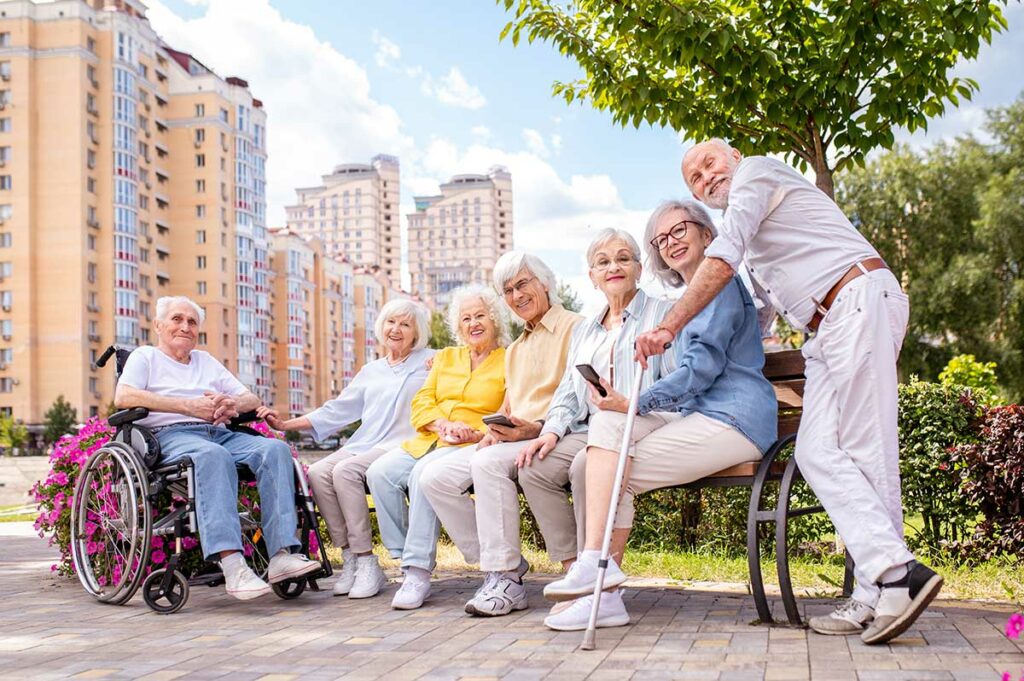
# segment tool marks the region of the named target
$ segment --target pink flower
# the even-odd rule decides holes
[[[153,536],[151,542],[151,546],[155,548],[164,548],[164,539],[159,536]]]
[[[184,550],[191,550],[197,547],[199,543],[194,537],[190,536],[183,536],[182,539],[182,546]]]
[[[1019,638],[1024,628],[1024,614],[1014,613],[1009,618],[1006,625],[1005,633],[1008,638],[1014,639]]]
[[[166,554],[161,550],[157,549],[151,553],[151,562],[158,565],[166,562],[167,558]]]

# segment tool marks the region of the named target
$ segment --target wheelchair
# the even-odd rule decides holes
[[[188,601],[190,586],[223,584],[224,578],[220,570],[188,579],[179,569],[183,538],[197,531],[194,466],[188,458],[166,465],[159,465],[160,443],[150,430],[135,423],[150,413],[144,407],[117,411],[107,421],[116,430],[112,439],[90,455],[81,468],[72,506],[70,536],[74,569],[86,591],[100,602],[117,605],[126,604],[140,588],[146,605],[156,613],[167,614],[179,611]],[[276,595],[284,599],[297,598],[307,587],[318,592],[317,579],[329,577],[333,573],[319,530],[319,517],[299,461],[293,461],[295,467],[297,519],[302,552],[309,557],[311,533],[318,544],[321,569],[308,575],[271,585]],[[243,553],[255,573],[266,580],[269,561],[258,518],[249,510],[240,511]],[[149,571],[154,537],[161,537],[172,550],[165,567]],[[113,355],[118,379],[131,350],[110,345],[94,365],[102,368]],[[255,420],[255,411],[234,418],[228,428],[258,436],[262,435],[244,424]],[[173,499],[171,511],[159,518],[158,499]],[[247,467],[239,466],[239,480],[242,484],[256,480]]]

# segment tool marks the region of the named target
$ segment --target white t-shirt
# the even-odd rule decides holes
[[[154,346],[144,346],[136,349],[129,356],[119,380],[124,384],[137,389],[144,390],[163,396],[187,399],[201,397],[207,392],[223,393],[235,396],[248,392],[247,388],[218,361],[207,352],[198,350],[191,351],[189,364],[178,362]],[[198,420],[194,417],[183,414],[151,411],[149,415],[136,423],[151,428]]]

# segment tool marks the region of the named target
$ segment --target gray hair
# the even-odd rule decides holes
[[[447,310],[447,323],[450,331],[460,344],[466,344],[466,340],[461,336],[459,320],[462,305],[469,300],[478,299],[482,300],[489,310],[491,318],[495,323],[498,345],[505,348],[511,341],[507,308],[493,289],[479,284],[471,284],[459,288],[452,292],[451,301]]]
[[[538,256],[520,251],[509,251],[501,256],[495,264],[493,271],[493,281],[496,292],[500,294],[504,294],[504,288],[509,285],[520,270],[524,267],[534,276],[538,279],[547,290],[549,303],[555,305],[560,303],[557,293],[557,282],[554,273]]]
[[[640,249],[633,236],[623,229],[611,228],[605,228],[598,232],[588,247],[586,255],[588,268],[593,266],[593,258],[598,249],[611,241],[620,240],[626,243],[633,255],[636,261],[640,263],[641,255]]]
[[[157,320],[165,320],[168,313],[171,308],[179,304],[188,304],[193,309],[197,316],[199,324],[203,323],[205,319],[205,312],[200,306],[187,296],[164,296],[157,299],[155,310]]]
[[[409,317],[414,321],[415,339],[412,350],[418,350],[424,348],[428,342],[430,334],[430,312],[422,303],[404,298],[397,298],[388,302],[382,307],[374,324],[374,333],[378,343],[383,344],[385,340],[384,333],[384,324],[388,319],[405,317]]]
[[[682,276],[677,272],[669,267],[658,250],[651,242],[654,237],[660,221],[669,213],[673,211],[682,211],[687,219],[700,224],[702,228],[708,231],[713,239],[717,237],[717,231],[706,209],[698,202],[694,200],[668,200],[662,202],[653,212],[647,222],[644,235],[644,245],[653,274],[666,286],[675,288],[681,286],[684,282]]]

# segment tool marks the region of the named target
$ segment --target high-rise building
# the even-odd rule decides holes
[[[268,397],[271,385],[264,193],[265,115],[243,80],[219,77],[196,60],[163,44],[145,18],[145,6],[137,0],[25,0],[0,3],[0,370],[0,410],[35,425],[58,395],[64,394],[82,417],[103,412],[113,399],[113,371],[91,369],[91,363],[108,343],[130,346],[154,341],[151,330],[157,297],[185,293],[207,308],[208,322],[201,343],[262,396]]]
[[[448,304],[452,290],[468,283],[490,284],[494,264],[502,254],[513,247],[513,202],[511,174],[504,167],[496,166],[485,175],[456,175],[440,187],[440,195],[414,197],[416,212],[408,214],[408,252],[413,291],[423,297],[426,302],[437,309]]]
[[[347,164],[336,166],[332,173],[322,176],[322,186],[296,189],[297,204],[286,207],[288,228],[301,235],[320,238],[330,255],[343,255],[356,266],[379,266],[395,288],[399,288],[401,257],[399,215],[399,160],[394,156],[377,155],[367,164]]]

